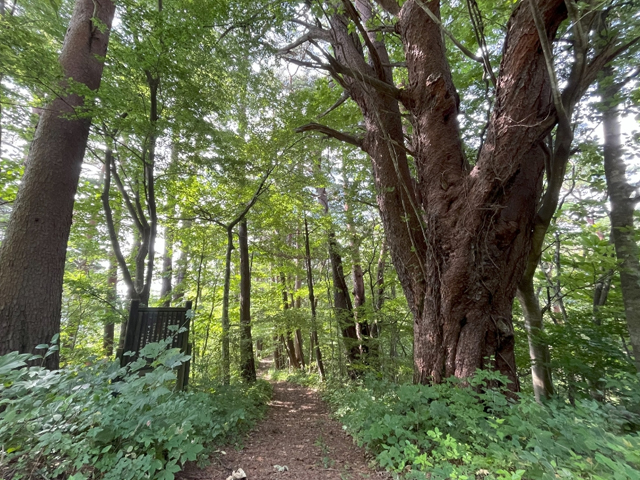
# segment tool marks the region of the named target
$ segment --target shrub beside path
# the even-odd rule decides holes
[[[378,472],[368,467],[368,463],[364,450],[355,445],[351,437],[344,432],[340,423],[332,418],[327,407],[313,390],[288,382],[273,382],[273,395],[266,417],[245,437],[244,448],[238,451],[234,445],[221,449],[211,457],[211,465],[202,470],[192,467],[181,473],[178,478],[186,480],[226,480],[236,468],[242,468],[246,474],[247,480],[334,480],[391,479],[387,472]]]

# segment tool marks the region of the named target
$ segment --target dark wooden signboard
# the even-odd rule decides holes
[[[189,339],[190,318],[187,312],[191,310],[192,302],[188,301],[183,308],[169,307],[162,307],[156,308],[140,306],[139,301],[132,301],[126,329],[124,348],[119,354],[122,367],[136,359],[139,351],[147,344],[162,341],[173,335],[172,348],[178,348],[187,355],[191,355],[191,346]],[[190,360],[178,367],[177,382],[178,388],[182,390],[188,385]],[[133,352],[135,355],[123,355],[122,352]],[[187,330],[177,333],[175,332],[183,327]],[[172,326],[178,328],[170,328]]]

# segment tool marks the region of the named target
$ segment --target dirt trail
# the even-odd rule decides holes
[[[211,458],[212,465],[203,470],[191,468],[181,474],[179,478],[199,480],[224,480],[232,473],[231,469],[242,468],[247,476],[247,480],[330,480],[387,479],[391,478],[387,473],[374,471],[368,467],[364,451],[356,446],[337,421],[331,418],[328,409],[315,392],[307,388],[287,382],[273,382],[274,393],[266,416],[245,439],[244,448],[237,452],[232,445],[224,449],[226,455],[216,454]]]

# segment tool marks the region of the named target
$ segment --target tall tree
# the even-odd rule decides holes
[[[625,85],[625,81],[612,81],[613,68],[609,66],[605,69],[603,80],[599,82],[599,89],[602,96],[602,118],[604,133],[604,168],[608,194],[611,207],[609,213],[612,237],[620,267],[620,281],[627,325],[634,357],[636,369],[640,372],[640,250],[636,241],[636,230],[634,224],[634,207],[639,200],[636,188],[632,186],[627,178],[620,124],[618,100],[617,96]]]
[[[308,224],[306,216],[304,220],[305,236],[305,252],[307,279],[308,291],[311,313],[311,340],[312,345],[315,350],[315,354],[316,362],[321,379],[324,381],[325,377],[325,371],[318,336],[316,309],[316,301],[314,293],[314,287],[309,237]]]
[[[284,55],[310,41],[319,47],[305,49],[307,58],[286,57],[292,62],[327,71],[358,106],[364,117],[365,133],[362,137],[315,123],[300,127],[298,131],[317,131],[359,147],[371,156],[377,191],[377,198],[392,258],[414,318],[414,381],[438,383],[448,376],[469,377],[479,368],[494,368],[508,377],[513,391],[519,388],[515,367],[512,305],[530,250],[538,200],[542,194],[547,152],[544,140],[556,125],[565,128],[569,125],[555,74],[551,44],[570,10],[573,24],[583,15],[574,0],[527,0],[517,3],[508,20],[499,74],[495,81],[494,107],[475,163],[467,159],[458,122],[460,98],[455,87],[447,55],[445,37],[484,67],[486,79],[495,79],[488,50],[481,45],[478,56],[462,45],[443,24],[440,1],[407,0],[402,5],[394,0],[378,0],[375,7],[367,0],[343,0],[339,7],[326,5],[311,12],[326,16],[326,21],[298,22],[308,27],[305,36],[281,50]],[[605,52],[588,58],[579,44],[580,75],[569,95],[574,103],[594,80],[598,70],[617,54],[614,42]],[[393,39],[399,37],[403,53],[401,59],[391,57],[399,55]],[[407,68],[405,73],[394,76],[393,67]],[[583,31],[576,41],[586,39]],[[388,18],[389,25],[378,24]],[[331,52],[321,46],[330,44]]]
[[[241,373],[246,382],[256,382],[256,373],[251,328],[251,273],[248,240],[247,221],[244,217],[239,225],[239,230],[238,234],[239,240],[240,264],[240,327],[241,325],[240,336]]]
[[[78,93],[78,84],[92,91],[97,90],[100,84],[115,5],[110,1],[77,0],[59,60],[64,73],[66,94],[53,100],[42,113],[29,154],[23,179],[0,251],[0,327],[4,333],[0,342],[0,355],[11,351],[32,352],[36,345],[49,342],[55,333],[59,333],[63,275],[66,249],[72,218],[74,200],[91,122],[84,96]],[[46,358],[48,368],[57,368],[59,360],[57,354]]]

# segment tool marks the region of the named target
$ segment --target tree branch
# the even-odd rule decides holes
[[[386,82],[356,70],[354,70],[340,63],[332,56],[323,50],[323,53],[329,62],[329,65],[321,64],[323,67],[334,75],[339,74],[345,75],[356,80],[371,86],[380,92],[390,96],[398,100],[402,100],[403,96],[403,90],[396,87]],[[309,52],[308,51],[309,56],[316,61],[320,62],[319,58]]]
[[[385,76],[385,72],[380,57],[371,40],[368,33],[360,21],[360,16],[351,2],[351,0],[342,0],[346,11],[349,16],[354,22],[358,30],[361,34],[368,49],[370,54],[374,69],[380,80],[384,82]]]
[[[126,284],[132,294],[135,292],[134,284],[127,264],[122,253],[114,223],[112,210],[110,205],[109,198],[111,179],[112,151],[108,148],[105,155],[105,176],[102,195],[101,196],[105,217],[112,248],[118,264],[121,270]]]
[[[343,142],[351,144],[360,148],[362,148],[363,139],[358,137],[353,136],[336,130],[324,125],[313,122],[296,128],[295,132],[300,133],[308,131],[317,131],[329,137],[334,138]]]
[[[544,21],[537,5],[536,0],[529,0],[529,4],[540,42],[551,87],[554,106],[557,112],[560,122],[569,122],[562,100],[562,96],[559,87],[553,63],[553,53],[547,35]]]
[[[143,226],[139,218],[136,210],[132,203],[129,195],[124,186],[115,166],[115,162],[111,162],[111,171],[117,187],[120,192],[122,196],[128,211],[132,218],[138,230],[141,231],[143,230]]]
[[[318,119],[322,118],[327,115],[331,112],[339,107],[344,103],[350,98],[350,95],[348,91],[344,90],[343,91],[340,98],[327,110],[325,112],[321,114],[317,117]]]
[[[396,17],[402,8],[400,6],[396,0],[374,0],[380,7],[388,13]]]

